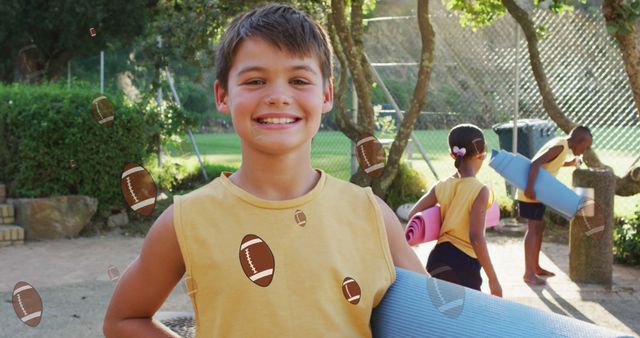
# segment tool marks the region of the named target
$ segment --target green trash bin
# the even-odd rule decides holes
[[[551,121],[536,119],[521,119],[517,120],[518,136],[518,142],[517,149],[519,153],[528,158],[531,159],[544,144],[556,136],[557,126]],[[513,122],[497,124],[491,127],[498,136],[499,140],[500,148],[512,152],[513,150]]]

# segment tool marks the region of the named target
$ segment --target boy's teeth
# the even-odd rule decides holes
[[[291,118],[262,118],[258,119],[258,122],[268,124],[286,124],[295,122],[295,119]]]

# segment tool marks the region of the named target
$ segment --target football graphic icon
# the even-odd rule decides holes
[[[375,137],[367,133],[361,135],[356,144],[356,156],[360,166],[369,176],[378,177],[383,173],[385,165],[385,152],[382,144]]]
[[[150,216],[155,208],[157,193],[157,189],[152,177],[146,169],[135,163],[127,163],[123,168],[121,178],[121,190],[127,203],[133,211],[145,216]]]
[[[463,310],[465,298],[465,287],[458,285],[433,277],[428,277],[426,287],[433,306],[441,313],[447,317],[453,319],[459,317]],[[444,270],[442,273],[446,273]]]
[[[354,279],[350,277],[345,277],[342,283],[342,289],[343,295],[348,302],[352,304],[357,305],[361,298],[361,289],[358,283]]]
[[[294,217],[296,224],[302,227],[304,227],[305,226],[307,222],[307,218],[304,212],[300,210],[296,210],[294,216]]]
[[[248,234],[242,239],[239,252],[240,263],[244,273],[252,282],[259,286],[264,287],[269,286],[273,279],[275,268],[275,261],[273,253],[267,243],[257,236],[252,234]]]
[[[109,265],[107,269],[107,273],[110,280],[113,281],[117,281],[120,277],[120,273],[117,267],[113,266],[114,265]]]
[[[92,101],[92,110],[94,118],[100,125],[107,127],[112,127],[114,120],[114,109],[112,104],[106,96],[102,94],[98,93],[94,97]]]
[[[35,327],[40,323],[43,311],[43,306],[41,298],[37,291],[28,282],[20,281],[14,286],[12,302],[14,310],[19,319],[28,326]]]

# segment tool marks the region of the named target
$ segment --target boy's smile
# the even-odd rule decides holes
[[[243,154],[254,151],[272,154],[282,154],[305,145],[310,146],[310,141],[319,129],[322,113],[327,112],[332,108],[332,87],[329,79],[323,79],[318,58],[313,54],[306,56],[292,54],[261,38],[246,38],[237,49],[229,72],[227,88],[216,82],[215,87],[217,106],[219,111],[230,114],[236,131],[240,137],[243,145]]]

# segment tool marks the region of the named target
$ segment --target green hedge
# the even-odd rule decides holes
[[[618,219],[614,228],[614,257],[615,261],[622,263],[636,265],[640,265],[640,210],[637,210],[633,216],[629,218],[622,218]]]
[[[428,186],[425,177],[418,171],[412,168],[403,160],[400,164],[398,172],[387,192],[385,199],[386,203],[395,211],[399,206],[408,203],[415,203],[427,192]]]
[[[123,164],[127,162],[143,163],[145,156],[145,126],[142,112],[137,108],[125,106],[116,96],[107,94],[116,111],[113,127],[109,128],[99,125],[93,117],[91,105],[95,90],[76,88],[69,89],[53,85],[36,86],[16,85],[0,85],[0,180],[8,184],[10,197],[35,197],[76,194],[98,197],[100,210],[126,205],[120,190],[119,180]],[[71,164],[72,159],[76,164],[74,168]]]

